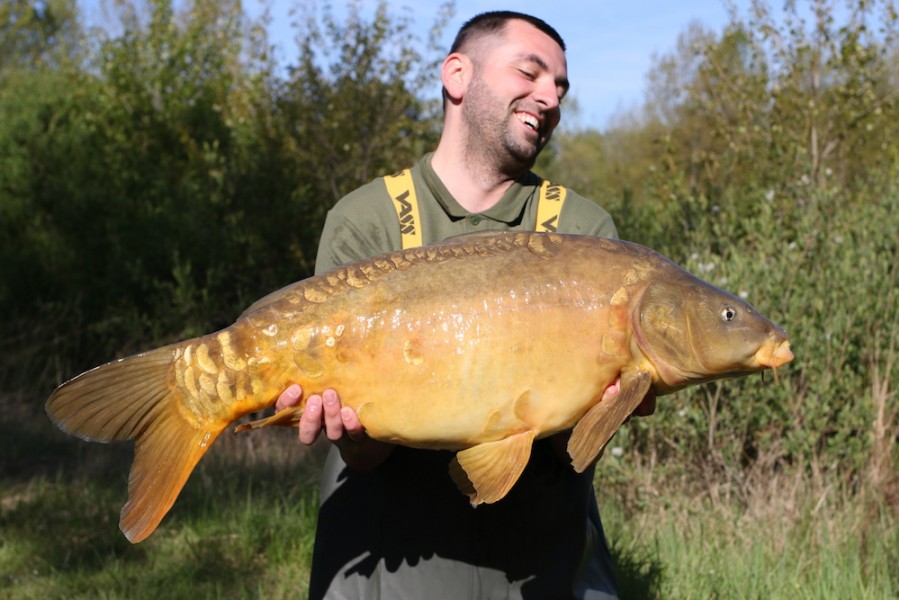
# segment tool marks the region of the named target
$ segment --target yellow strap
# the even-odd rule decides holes
[[[406,169],[392,175],[384,177],[388,193],[392,200],[399,219],[402,243],[402,249],[417,247],[422,245],[422,237],[420,215],[410,169]]]
[[[567,193],[566,188],[560,185],[552,183],[548,180],[544,180],[540,188],[537,207],[537,219],[535,231],[540,232],[556,232],[558,227],[558,222]]]
[[[421,222],[417,199],[410,170],[406,169],[384,178],[388,193],[391,198],[399,220],[403,249],[422,246]],[[543,180],[539,190],[535,231],[540,232],[556,232],[560,215],[567,193],[566,187]]]

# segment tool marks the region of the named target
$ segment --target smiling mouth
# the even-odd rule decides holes
[[[518,112],[520,113],[515,113],[518,120],[535,131],[539,133],[540,126],[540,122],[538,118],[531,114]]]

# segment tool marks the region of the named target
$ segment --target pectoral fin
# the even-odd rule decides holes
[[[644,398],[651,385],[651,378],[648,372],[639,370],[622,373],[619,394],[613,398],[596,403],[581,419],[574,428],[568,443],[568,452],[572,459],[572,464],[576,471],[583,472],[599,455],[605,445],[621,425],[632,413]]]
[[[299,406],[295,406],[284,409],[269,417],[251,421],[238,425],[234,429],[235,433],[253,429],[258,429],[269,426],[294,427],[298,427],[303,411],[303,407]]]
[[[484,443],[459,452],[450,464],[450,475],[462,493],[468,495],[473,506],[483,503],[493,503],[503,498],[517,481],[528,462],[535,434],[531,431],[526,431],[497,441]]]

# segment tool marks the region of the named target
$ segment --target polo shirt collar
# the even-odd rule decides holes
[[[478,214],[493,220],[506,223],[511,225],[521,221],[523,215],[528,202],[539,189],[540,178],[528,170],[512,184],[498,203],[489,209]],[[431,161],[433,153],[429,153],[423,157],[420,163],[421,171],[424,181],[435,198],[448,216],[455,220],[463,219],[473,214],[460,205],[448,190],[432,168]]]

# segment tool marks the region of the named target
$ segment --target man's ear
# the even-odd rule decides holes
[[[455,52],[447,56],[444,60],[442,65],[441,74],[442,83],[445,91],[450,101],[460,101],[464,95],[471,77],[473,66],[470,59],[461,53]]]

